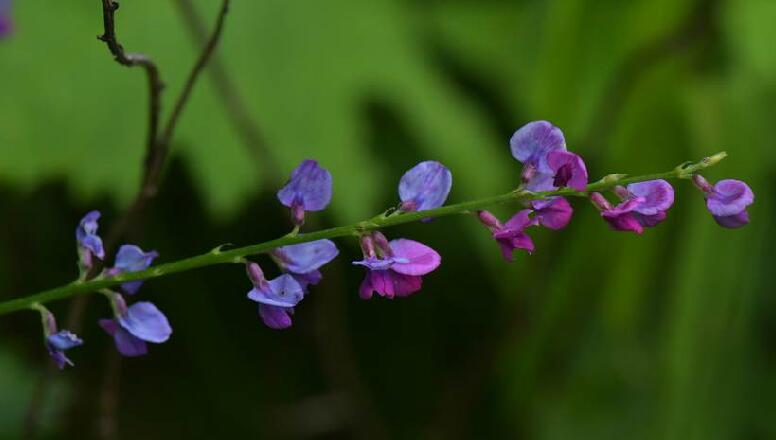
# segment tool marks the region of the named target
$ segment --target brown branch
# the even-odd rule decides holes
[[[213,54],[208,65],[208,75],[212,85],[238,135],[240,136],[244,146],[248,151],[261,166],[265,183],[270,184],[281,181],[281,177],[278,172],[277,160],[272,153],[266,146],[262,132],[254,121],[246,104],[236,85],[218,54]],[[197,48],[202,47],[207,44],[208,34],[207,28],[202,17],[191,0],[172,0],[175,5],[190,36]]]
[[[101,0],[103,9],[103,19],[104,33],[97,38],[105,43],[116,61],[122,65],[129,67],[141,66],[145,71],[148,80],[149,100],[149,124],[147,138],[146,167],[149,162],[156,144],[161,110],[161,94],[164,87],[156,64],[147,56],[143,54],[126,53],[123,47],[118,41],[116,36],[114,16],[119,7],[117,2],[110,0]]]

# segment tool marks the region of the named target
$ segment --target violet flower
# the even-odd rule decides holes
[[[294,312],[294,307],[304,298],[304,289],[294,277],[288,274],[283,274],[272,280],[267,281],[264,277],[262,270],[258,264],[251,262],[246,265],[247,275],[255,287],[246,294],[248,298],[259,303],[258,312],[265,325],[273,329],[285,329],[292,325],[291,316]]]
[[[531,238],[525,233],[525,229],[538,224],[538,219],[530,217],[532,210],[525,209],[518,212],[505,223],[501,224],[499,220],[490,212],[484,210],[478,212],[478,218],[491,232],[493,237],[497,242],[501,250],[503,258],[509,262],[513,262],[513,253],[514,249],[522,249],[532,253],[534,249],[534,244]]]
[[[83,341],[75,334],[67,330],[62,330],[58,332],[47,336],[45,344],[50,356],[51,356],[58,368],[58,369],[63,370],[66,365],[74,366],[74,363],[66,356],[64,352],[72,348],[83,345]]]
[[[563,197],[552,197],[545,199],[532,201],[531,204],[534,210],[534,217],[539,225],[550,229],[557,230],[562,229],[568,225],[572,217],[573,209],[569,202]]]
[[[158,253],[155,251],[144,252],[141,248],[135,245],[122,245],[119,249],[117,253],[114,267],[107,270],[106,275],[111,276],[123,273],[141,271],[147,269],[152,263],[154,259],[158,257]],[[121,288],[128,294],[135,295],[144,282],[142,281],[132,281],[121,284]]]
[[[553,173],[553,187],[567,187],[572,188],[578,191],[585,191],[588,183],[588,175],[585,164],[581,157],[574,153],[566,151],[552,151],[547,156],[547,162]]]
[[[725,179],[718,182],[712,187],[701,175],[694,175],[693,180],[696,186],[704,192],[707,208],[715,220],[720,226],[733,229],[742,227],[749,223],[747,207],[754,202],[754,194],[750,187],[743,181],[732,179]]]
[[[332,176],[327,170],[319,166],[316,160],[304,160],[292,173],[291,178],[282,189],[278,191],[277,196],[280,202],[291,209],[292,219],[295,225],[300,226],[304,223],[305,211],[319,211],[324,209],[330,202],[332,195]]]
[[[74,366],[73,362],[65,355],[65,351],[78,346],[83,345],[83,341],[77,335],[67,330],[57,330],[56,320],[51,312],[41,306],[41,311],[45,337],[44,344],[49,354],[59,370],[63,370],[66,365]]]
[[[553,170],[548,161],[548,155],[555,151],[566,151],[566,145],[563,133],[559,128],[546,121],[533,121],[523,126],[514,133],[510,140],[510,146],[513,157],[524,164],[522,176],[527,189],[531,191],[543,191],[553,189],[554,176],[557,170]]]
[[[644,228],[656,226],[666,218],[668,209],[674,204],[674,191],[670,184],[663,179],[630,184],[626,187],[617,187],[615,191],[623,201],[614,207],[599,193],[594,193],[590,195],[591,200],[601,212],[602,216],[615,231],[630,231],[639,234],[643,233]]]
[[[98,219],[102,216],[100,212],[95,210],[88,213],[82,218],[76,230],[76,237],[80,263],[83,269],[88,270],[93,266],[92,256],[95,256],[101,260],[105,257],[104,253],[103,242],[101,238],[97,233],[98,227]]]
[[[147,342],[154,343],[162,343],[168,340],[172,332],[171,327],[165,315],[151,302],[138,302],[127,307],[121,295],[115,294],[113,299],[114,309],[117,315],[112,319],[100,319],[99,324],[109,335],[113,336],[117,349],[123,356],[130,357],[141,356],[147,354]]]
[[[437,161],[425,161],[418,164],[406,172],[402,177],[399,184],[398,190],[401,201],[401,211],[419,211],[437,208],[444,204],[451,189],[452,183],[452,175],[449,169]]]
[[[422,286],[422,276],[434,271],[441,264],[441,256],[433,249],[421,243],[407,239],[398,239],[388,242],[380,232],[376,232],[369,236],[362,236],[362,247],[365,259],[353,263],[367,268],[367,273],[359,289],[359,294],[362,299],[370,299],[375,292],[380,296],[390,298],[408,296],[420,290]]]
[[[283,271],[291,274],[302,287],[304,290],[309,285],[315,285],[323,278],[319,270],[322,266],[330,262],[337,256],[339,252],[335,244],[331,240],[325,239],[315,241],[285,246],[273,250],[270,254]]]

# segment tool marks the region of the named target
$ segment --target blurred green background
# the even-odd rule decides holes
[[[241,266],[215,267],[148,282],[140,293],[163,308],[175,329],[173,337],[144,358],[119,360],[95,320],[109,314],[108,304],[96,297],[89,301],[81,334],[87,345],[71,353],[77,367],[52,376],[34,313],[18,313],[0,318],[0,438],[19,438],[35,424],[34,438],[358,438],[668,439],[776,439],[776,291],[772,282],[776,143],[773,134],[776,99],[776,3],[772,0],[250,0],[234,0],[218,54],[263,142],[245,142],[209,77],[202,77],[182,118],[160,193],[123,240],[160,251],[162,262],[185,257],[223,243],[250,244],[278,236],[288,230],[287,215],[273,198],[282,178],[303,158],[315,157],[334,174],[334,201],[328,210],[314,215],[316,228],[357,221],[396,203],[395,186],[402,172],[420,160],[439,159],[454,171],[452,202],[499,193],[517,185],[521,166],[509,156],[508,139],[515,129],[529,120],[546,119],[563,128],[570,148],[584,156],[593,177],[618,171],[635,174],[667,170],[681,162],[726,149],[731,157],[708,172],[711,180],[734,176],[746,180],[758,195],[748,228],[724,231],[713,222],[696,190],[681,182],[668,221],[640,236],[610,232],[592,208],[576,199],[575,221],[564,231],[535,230],[536,252],[504,264],[484,228],[466,216],[387,230],[389,237],[415,237],[441,251],[444,262],[415,296],[397,301],[357,299],[362,272],[349,264],[360,255],[355,241],[340,240],[341,258],[324,269],[325,279],[297,309],[293,328],[279,333],[261,325]],[[0,45],[0,300],[68,282],[76,276],[73,228],[86,210],[101,209],[103,232],[119,219],[138,189],[144,152],[146,93],[143,71],[118,66],[95,36],[102,32],[100,1],[21,2],[14,3],[15,33]],[[168,112],[197,54],[175,0],[123,0],[117,15],[119,39],[128,50],[147,53],[157,62],[167,86],[163,104]],[[211,27],[220,2],[199,0],[194,4]],[[61,301],[51,307],[65,323],[69,304]]]

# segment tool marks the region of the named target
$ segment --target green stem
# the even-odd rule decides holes
[[[522,190],[516,190],[499,195],[445,206],[429,210],[391,215],[382,214],[354,224],[326,229],[304,234],[291,234],[263,243],[241,247],[225,251],[220,246],[207,253],[177,261],[158,265],[142,271],[124,273],[108,278],[100,276],[88,281],[77,280],[65,285],[24,297],[14,299],[0,303],[0,315],[26,309],[37,303],[41,304],[74,296],[93,292],[130,281],[147,280],[211,265],[244,262],[244,257],[264,253],[282,246],[359,234],[368,231],[405,224],[427,218],[434,218],[457,214],[466,214],[508,202],[537,200],[553,196],[572,196],[587,197],[589,193],[605,191],[620,185],[658,179],[686,179],[701,170],[714,165],[727,156],[722,152],[695,163],[683,164],[668,172],[630,177],[622,175],[611,175],[587,186],[586,191],[582,192],[567,188],[551,191],[535,193]]]

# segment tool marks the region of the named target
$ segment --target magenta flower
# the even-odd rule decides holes
[[[726,228],[739,228],[745,226],[749,221],[747,207],[754,202],[754,194],[750,187],[744,182],[739,180],[729,179],[722,180],[711,186],[701,175],[696,175],[692,177],[696,186],[703,191],[706,199],[707,208],[717,223]]]
[[[112,319],[100,319],[99,324],[103,330],[114,338],[117,349],[122,356],[131,357],[141,356],[147,354],[147,342],[154,343],[162,343],[168,340],[172,332],[171,327],[165,315],[151,302],[139,302],[127,307],[121,295],[115,294],[113,300],[117,316]]]
[[[113,276],[122,273],[141,271],[147,269],[152,263],[154,259],[158,257],[158,253],[155,251],[144,252],[141,248],[135,245],[122,245],[119,249],[117,253],[114,267],[106,270],[106,275]],[[137,292],[142,285],[144,281],[132,281],[121,284],[121,288],[128,294],[133,295]]]
[[[71,332],[66,330],[57,330],[57,326],[55,318],[53,314],[44,308],[42,308],[42,319],[45,337],[44,342],[46,349],[59,370],[64,369],[66,365],[74,366],[73,362],[66,356],[65,351],[78,346],[83,345],[83,341],[78,336]]]
[[[534,217],[539,225],[550,229],[557,230],[562,229],[568,225],[572,217],[573,209],[568,201],[562,197],[552,197],[545,199],[532,201],[531,204],[534,210]]]
[[[249,262],[246,266],[248,276],[254,287],[247,294],[248,298],[259,303],[258,312],[265,325],[273,329],[285,329],[292,325],[291,315],[293,315],[294,308],[304,297],[304,290],[301,284],[292,276],[288,274],[284,274],[272,280],[267,281],[258,263]]]
[[[533,211],[529,209],[525,209],[518,212],[505,223],[502,225],[494,215],[488,211],[478,211],[478,219],[491,231],[493,237],[497,242],[501,250],[503,258],[509,262],[513,262],[513,253],[514,249],[522,249],[531,253],[534,249],[534,244],[531,238],[525,233],[525,229],[538,224],[538,220],[529,216]]]
[[[97,234],[98,226],[98,220],[101,216],[100,212],[95,210],[88,213],[82,218],[76,230],[77,245],[80,263],[83,268],[89,270],[93,264],[92,256],[96,257],[101,260],[105,258],[102,238]]]
[[[449,169],[437,161],[425,161],[418,164],[403,175],[400,181],[398,190],[401,201],[401,210],[406,211],[419,211],[437,208],[444,204],[452,186],[452,175]]]
[[[311,242],[285,246],[275,249],[270,254],[284,272],[290,273],[305,290],[308,285],[315,285],[323,278],[319,270],[322,266],[333,260],[338,254],[338,250],[335,244],[330,240],[324,239]]]
[[[321,211],[330,203],[332,195],[332,176],[327,170],[319,166],[316,160],[304,160],[292,173],[291,178],[282,189],[278,191],[277,196],[280,202],[291,209],[292,219],[295,225],[300,226],[304,223],[304,217],[305,211]]]
[[[585,191],[588,183],[588,175],[585,164],[581,157],[573,153],[566,151],[552,151],[547,156],[547,162],[553,174],[553,187],[567,187],[572,188],[578,191]]]
[[[434,271],[441,264],[441,256],[433,249],[421,243],[407,239],[398,239],[388,242],[380,232],[376,232],[371,236],[362,236],[362,247],[365,259],[353,263],[367,268],[367,273],[359,289],[359,294],[362,299],[370,299],[375,292],[380,296],[390,298],[408,296],[420,290],[422,286],[422,276]]]
[[[631,184],[626,187],[617,187],[615,190],[622,200],[620,204],[613,206],[599,193],[594,193],[590,195],[591,200],[601,212],[602,216],[614,230],[635,232],[640,235],[646,227],[654,227],[666,218],[668,209],[674,204],[674,191],[669,183],[661,179]]]

